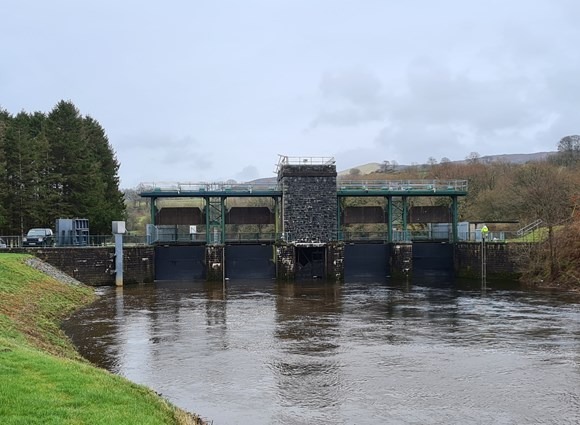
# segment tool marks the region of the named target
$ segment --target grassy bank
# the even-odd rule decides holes
[[[59,322],[74,310],[92,301],[94,297],[92,289],[84,286],[62,283],[24,264],[28,256],[16,254],[0,254],[0,416],[2,424],[202,424],[197,419],[174,407],[145,387],[137,385],[101,369],[92,366],[79,355],[59,327]]]

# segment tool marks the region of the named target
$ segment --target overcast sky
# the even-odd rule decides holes
[[[132,187],[141,182],[245,180],[272,176],[279,154],[295,156],[335,156],[339,170],[370,162],[425,163],[429,157],[463,159],[472,151],[482,155],[552,151],[563,136],[580,133],[580,2],[576,0],[435,0],[212,0],[131,1],[127,0],[12,1],[0,0],[0,37],[2,41],[0,65],[0,107],[16,115],[20,110],[49,112],[61,99],[73,101],[83,115],[90,115],[102,124],[119,161],[122,187]]]

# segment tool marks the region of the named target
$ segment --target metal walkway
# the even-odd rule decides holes
[[[358,196],[450,196],[454,195],[463,196],[467,195],[467,180],[338,180],[337,185],[337,196],[345,197]],[[282,188],[276,183],[272,184],[256,183],[238,183],[234,184],[219,182],[215,183],[167,182],[141,183],[142,191],[139,196],[153,198],[172,197],[282,197]]]
[[[151,198],[151,224],[156,225],[155,219],[157,211],[156,200],[163,198],[200,198],[205,200],[205,243],[225,243],[228,238],[225,225],[225,201],[229,198],[274,198],[275,234],[280,231],[280,205],[283,195],[283,188],[277,183],[237,183],[217,182],[213,183],[171,182],[141,183],[141,197]],[[408,208],[410,197],[451,197],[453,241],[458,241],[457,229],[458,217],[458,197],[467,195],[467,180],[346,180],[338,179],[336,188],[338,219],[337,233],[338,239],[342,241],[340,220],[341,208],[341,199],[349,197],[381,197],[385,199],[388,231],[384,239],[390,242],[399,240],[394,230],[395,223],[406,235],[407,229],[407,221],[405,212]],[[308,164],[312,163],[313,159],[308,159]]]

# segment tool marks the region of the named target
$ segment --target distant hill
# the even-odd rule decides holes
[[[268,177],[266,178],[259,178],[248,182],[246,183],[251,183],[259,185],[275,185],[277,182],[277,177]]]
[[[369,163],[367,164],[361,165],[354,167],[338,172],[339,177],[340,176],[344,176],[349,175],[352,169],[359,169],[362,175],[363,174],[369,174],[371,173],[379,170],[381,164],[377,163]]]
[[[549,156],[558,153],[554,151],[548,152],[541,152],[526,154],[511,154],[489,155],[480,157],[479,161],[483,163],[504,162],[504,163],[523,164],[529,162],[546,160]],[[357,166],[338,172],[338,175],[343,177],[349,175],[352,169],[359,169],[363,175],[372,173],[379,170],[381,164],[377,163],[369,163],[363,165]],[[403,170],[411,166],[410,165],[400,164],[396,164],[396,170]],[[462,164],[467,163],[467,160],[449,161],[452,163]]]
[[[549,156],[558,153],[554,151],[549,152],[540,152],[528,154],[508,154],[494,155],[484,156],[480,157],[480,161],[489,163],[492,162],[504,162],[509,163],[522,164],[533,161],[541,161],[546,160]],[[460,161],[451,161],[458,163],[466,163],[466,160],[462,160]]]
[[[539,152],[527,154],[505,154],[481,156],[478,161],[485,163],[501,162],[518,164],[522,164],[533,161],[541,161],[546,160],[549,156],[558,153],[555,151],[551,151],[547,152]],[[352,169],[359,169],[361,175],[370,174],[376,171],[378,171],[381,165],[380,163],[373,162],[349,168],[338,172],[338,177],[348,177],[350,174]],[[275,177],[261,178],[252,181],[249,183],[264,184],[275,184],[277,180],[276,176]],[[410,167],[410,165],[399,164],[395,166],[397,170],[403,170],[406,168]],[[455,161],[449,161],[452,163],[462,164],[467,162],[467,160],[459,160]]]

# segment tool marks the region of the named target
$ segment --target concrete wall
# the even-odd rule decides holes
[[[36,248],[32,249],[20,248],[9,249],[5,252],[26,253],[33,255],[57,268],[85,284],[95,286],[115,285],[114,264],[114,247],[101,247],[63,248],[58,247],[54,248]],[[124,247],[124,265],[123,270],[124,284],[154,282],[154,247],[144,246],[142,247]]]
[[[115,247],[86,247],[64,248],[13,248],[2,251],[12,253],[26,253],[36,256],[89,286],[115,285],[113,253]],[[528,244],[505,243],[486,243],[487,259],[487,279],[512,279],[518,276],[517,260],[522,250],[529,249]],[[124,284],[153,282],[155,277],[154,254],[154,247],[124,247]],[[462,242],[454,245],[454,270],[456,277],[479,278],[481,271],[481,243]],[[413,270],[413,255],[412,244],[391,244],[390,251],[390,259],[386,258],[390,263],[391,275],[396,278],[410,274]],[[277,278],[283,280],[293,280],[295,276],[295,247],[291,245],[281,245],[276,247],[276,266]],[[328,278],[334,280],[342,280],[344,276],[344,247],[340,242],[327,245],[327,258],[326,269]],[[206,247],[207,280],[221,280],[223,276],[222,254],[224,247],[220,245]]]
[[[290,240],[297,242],[320,242],[325,243],[336,240],[337,220],[336,167],[332,165],[285,165],[279,170],[278,179],[282,186],[283,195],[282,208],[282,231],[289,235]]]
[[[522,250],[529,248],[529,244],[511,243],[498,243],[488,242],[486,245],[486,253],[487,275],[488,279],[515,278],[519,275],[517,260]],[[476,278],[481,277],[481,250],[482,246],[480,242],[463,242],[455,244],[454,250],[454,264],[455,274],[461,277]]]

